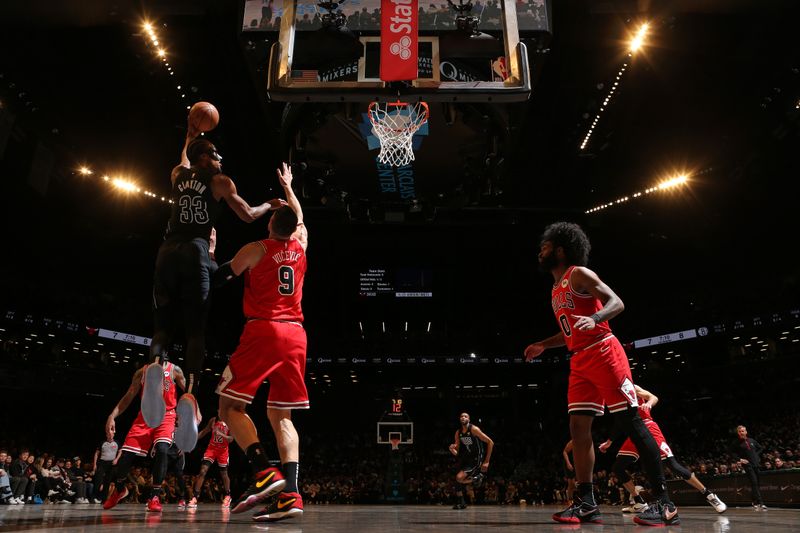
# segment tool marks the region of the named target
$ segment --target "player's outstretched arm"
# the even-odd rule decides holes
[[[450,451],[452,455],[457,456],[459,451],[460,444],[459,433],[458,431],[455,431],[454,443],[449,446],[449,451]]]
[[[609,286],[602,282],[595,272],[585,267],[576,267],[571,276],[570,281],[574,289],[580,292],[590,294],[599,300],[603,303],[603,309],[588,317],[579,315],[573,315],[576,320],[574,327],[580,330],[591,330],[598,324],[609,320],[621,313],[624,309],[624,303]]]
[[[530,345],[524,350],[526,361],[530,361],[543,353],[546,349],[563,346],[566,344],[563,333],[559,333],[548,338]]]
[[[181,368],[176,365],[173,365],[173,371],[172,369],[173,379],[175,382],[182,390],[186,391],[186,383],[184,374]]]
[[[243,222],[250,223],[260,218],[270,210],[273,210],[288,204],[284,200],[275,198],[255,207],[250,206],[242,197],[238,195],[236,187],[234,183],[228,176],[222,174],[218,174],[213,177],[211,184],[215,200],[224,199],[229,206]]]
[[[472,432],[482,441],[486,444],[486,455],[483,463],[480,469],[484,472],[488,469],[490,461],[491,456],[493,451],[494,443],[492,439],[487,435],[477,426],[473,425],[472,428]]]
[[[181,158],[180,162],[173,170],[171,174],[171,182],[175,180],[178,173],[181,169],[187,169],[192,167],[187,154],[187,150],[190,143],[200,134],[190,126],[181,153]]]
[[[289,206],[295,213],[298,219],[297,228],[292,237],[298,240],[304,250],[307,248],[308,234],[304,223],[303,212],[299,200],[293,190],[292,186],[293,177],[290,166],[285,161],[277,171],[279,181],[285,193],[287,202]]]
[[[115,420],[119,415],[125,411],[139,392],[141,388],[141,384],[143,368],[140,368],[134,373],[131,384],[126,392],[107,418],[105,429],[107,433],[111,431],[115,431]]]
[[[265,253],[264,246],[259,242],[253,242],[242,247],[232,260],[220,265],[218,269],[214,274],[212,281],[213,287],[219,287],[236,277],[246,270],[257,265],[263,257]]]
[[[216,421],[216,417],[212,417],[208,422],[204,428],[199,432],[197,437],[198,441],[200,439],[210,432],[213,426]]]

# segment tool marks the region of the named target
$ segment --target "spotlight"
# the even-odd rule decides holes
[[[629,50],[631,53],[635,53],[641,49],[642,47],[649,28],[649,23],[643,23],[639,29],[631,40],[629,44]]]

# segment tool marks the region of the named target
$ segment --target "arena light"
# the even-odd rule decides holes
[[[633,193],[630,195],[621,197],[613,201],[599,205],[585,211],[585,214],[590,214],[621,204],[628,202],[632,198],[638,198],[658,192],[672,190],[686,185],[689,181],[689,176],[686,174],[678,174],[680,175],[662,181],[657,184],[642,191]]]
[[[637,31],[634,36],[631,40],[629,46],[629,51],[632,53],[636,53],[642,48],[649,29],[649,23],[645,22],[640,27]]]
[[[161,58],[165,58],[166,56],[166,52],[163,48],[159,48],[157,51],[157,55]]]
[[[85,166],[81,166],[78,170],[78,173],[84,176],[90,176],[94,173],[93,172],[90,168],[84,165]]]
[[[113,178],[111,182],[114,187],[123,191],[128,192],[136,192],[137,187],[134,183],[121,178]]]

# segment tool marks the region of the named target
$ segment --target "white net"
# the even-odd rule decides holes
[[[427,122],[429,111],[426,102],[406,103],[384,103],[372,102],[369,107],[369,115],[373,128],[373,133],[380,141],[380,152],[377,157],[379,162],[397,167],[406,165],[415,159],[412,144],[414,134]]]

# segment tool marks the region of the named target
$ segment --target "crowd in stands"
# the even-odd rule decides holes
[[[454,29],[456,12],[445,2],[437,3],[420,4],[418,17],[420,28],[442,30]],[[517,15],[521,30],[543,26],[546,19],[546,11],[543,0],[518,0],[517,5]],[[361,7],[361,9],[344,11],[346,18],[346,27],[351,30],[363,30],[376,31],[380,30],[380,8]],[[502,13],[498,0],[478,1],[473,4],[471,15],[479,19],[479,29],[502,29],[501,17]],[[300,3],[297,8],[296,28],[300,30],[315,30],[323,27],[320,9],[314,4]],[[253,19],[249,24],[249,29],[254,30],[278,31],[280,27],[282,10],[274,8],[273,2],[266,0],[260,19]]]

